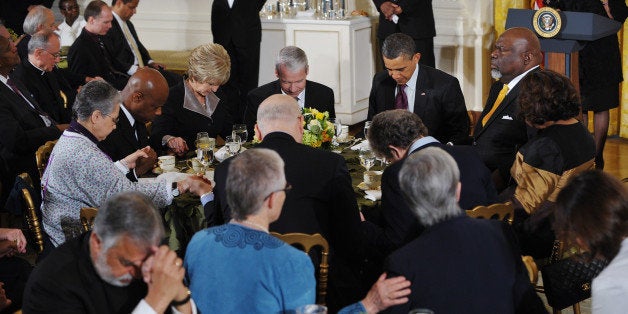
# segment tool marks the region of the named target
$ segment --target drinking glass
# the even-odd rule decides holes
[[[360,164],[369,172],[370,168],[374,166],[376,159],[376,157],[374,153],[370,148],[371,147],[364,147],[360,149],[359,156]]]
[[[365,140],[367,137],[369,127],[370,128],[372,121],[365,121],[364,128],[364,136]]]
[[[242,142],[244,142],[248,141],[248,133],[246,124],[234,124],[232,128],[232,136],[239,136]]]
[[[225,144],[227,151],[230,156],[233,156],[238,154],[241,148],[241,140],[240,136],[234,135],[236,136],[232,135],[230,136],[226,136],[225,140]]]
[[[205,138],[209,138],[208,132],[198,132],[197,135],[197,140]]]
[[[195,141],[197,152],[196,150],[197,155],[196,159],[197,158],[203,167],[202,172],[206,171],[208,167],[213,161],[213,153],[215,145],[215,140],[211,138],[207,137],[201,137]],[[200,132],[203,133],[208,133],[204,132]]]

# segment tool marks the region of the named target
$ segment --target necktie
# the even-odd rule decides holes
[[[123,22],[121,26],[122,29],[125,37],[130,45],[131,48],[138,61],[138,65],[141,67],[145,66],[143,61],[136,42],[130,31],[126,22]]]
[[[508,85],[504,84],[497,97],[490,111],[483,117],[482,122],[482,126],[483,126],[487,123],[490,118],[494,113],[504,99],[508,91]]]
[[[41,110],[37,104],[32,102],[27,98],[24,95],[16,85],[14,81],[10,78],[7,81],[7,85],[13,90],[15,94],[19,96],[23,99],[38,113],[45,124],[48,127],[56,124],[54,120],[50,118],[48,114]]]
[[[408,86],[405,84],[401,85],[397,85],[398,89],[397,94],[395,98],[395,109],[407,109],[408,107],[408,101],[407,96],[405,92],[405,88]]]

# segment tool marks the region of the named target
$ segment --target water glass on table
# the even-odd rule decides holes
[[[197,135],[197,139],[195,143],[197,151],[197,158],[203,167],[202,172],[206,171],[207,167],[213,162],[213,156],[215,144],[215,139],[209,137],[207,132],[198,132]]]
[[[360,164],[364,167],[365,167],[366,171],[369,171],[371,167],[375,166],[376,157],[374,153],[371,149],[370,147],[362,147],[359,152],[359,156]]]
[[[365,121],[364,128],[364,138],[367,139],[368,129],[370,128],[372,121]]]
[[[241,140],[242,144],[243,143],[248,141],[248,132],[246,124],[234,124],[232,128],[232,136],[239,136]]]
[[[237,135],[233,135],[229,136],[226,136],[225,141],[225,146],[227,150],[227,153],[231,156],[233,156],[238,154],[241,148],[241,137]]]

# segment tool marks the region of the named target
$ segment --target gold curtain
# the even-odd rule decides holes
[[[628,138],[628,84],[621,84],[620,93],[621,91],[621,100],[620,107],[610,111],[610,122],[608,134],[613,135],[619,134],[621,137]],[[504,31],[507,12],[509,8],[530,8],[533,0],[494,0],[494,28],[497,36]],[[622,65],[624,80],[628,82],[628,32],[624,32],[622,28],[619,34],[619,38],[622,51]],[[589,128],[592,132],[593,125],[592,120],[593,115],[589,115]]]

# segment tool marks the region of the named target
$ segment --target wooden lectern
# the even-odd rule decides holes
[[[592,41],[618,32],[622,25],[618,22],[593,13],[562,11],[558,11],[562,25],[559,32],[551,38],[540,38],[541,48],[545,55],[544,67],[562,74],[570,78],[570,79],[579,92],[578,51],[582,49],[587,41]],[[513,27],[522,27],[530,29],[540,37],[534,26],[536,10],[520,9],[509,9],[506,24],[506,29]]]

